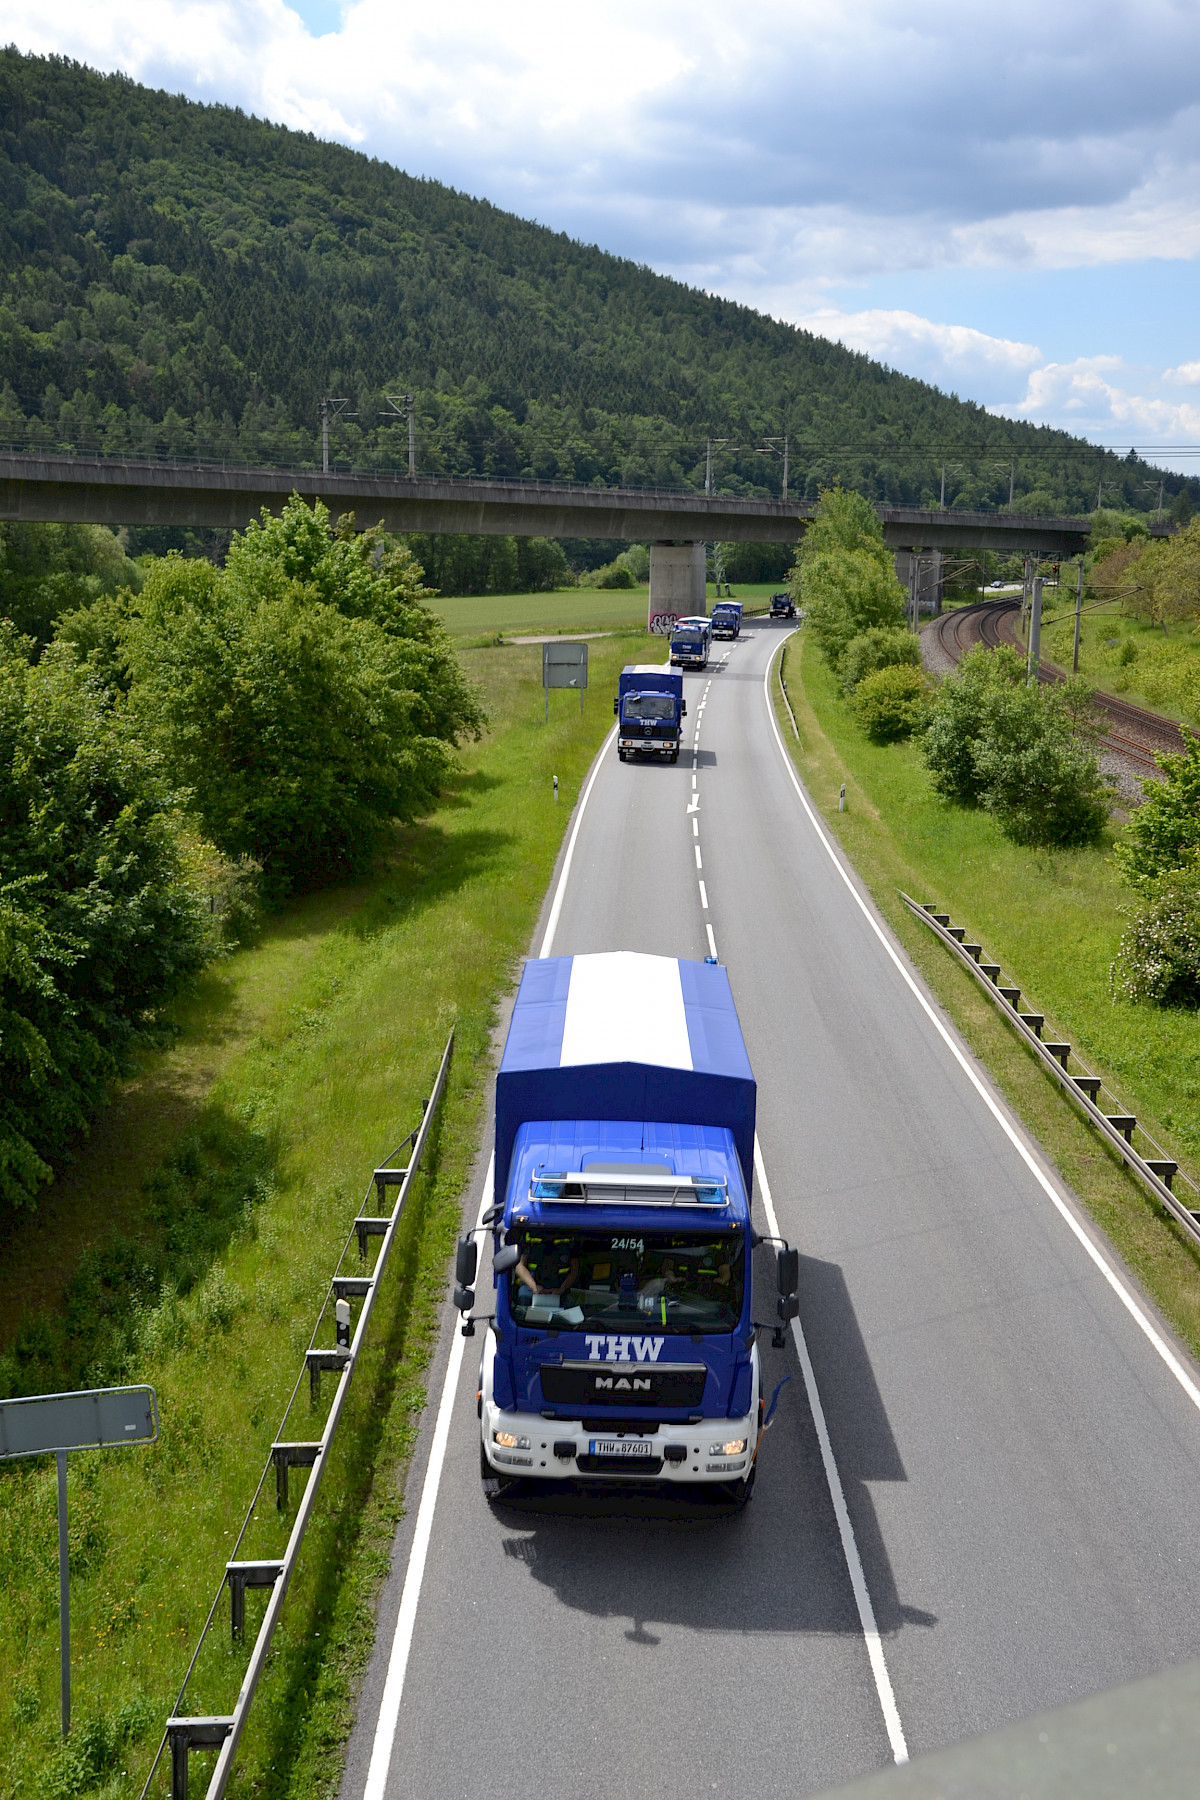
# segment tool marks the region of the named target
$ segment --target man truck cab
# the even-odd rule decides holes
[[[490,1499],[517,1480],[560,1481],[576,1478],[717,1487],[739,1504],[749,1496],[764,1420],[752,1264],[759,1238],[751,1223],[755,1088],[725,969],[713,964],[619,952],[530,961],[522,978],[497,1079],[493,1204],[482,1218],[492,1241],[495,1299],[486,1326],[479,1380],[480,1470]],[[777,1254],[776,1344],[797,1309],[798,1254],[785,1245]],[[473,1308],[477,1253],[474,1235],[460,1241],[455,1302],[464,1313]]]

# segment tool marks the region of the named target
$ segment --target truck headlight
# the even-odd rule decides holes
[[[493,1433],[494,1442],[497,1446],[505,1448],[526,1450],[530,1448],[530,1440],[526,1437],[519,1437],[507,1431],[497,1430]]]
[[[744,1437],[722,1443],[715,1443],[710,1446],[709,1455],[714,1456],[730,1457],[740,1455],[745,1451],[747,1441]]]

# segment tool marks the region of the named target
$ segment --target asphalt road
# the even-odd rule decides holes
[[[584,814],[553,944],[555,954],[626,948],[701,958],[711,931],[730,976],[758,1084],[758,1137],[781,1229],[802,1248],[801,1320],[903,1734],[913,1755],[1200,1654],[1200,1409],[1069,1220],[986,1101],[847,887],[801,804],[770,726],[763,675],[784,628],[751,623],[724,663],[686,681],[691,725],[700,724],[697,766],[620,765],[609,747]],[[561,1789],[585,1800],[803,1795],[888,1764],[893,1752],[796,1352],[762,1351],[769,1380],[791,1372],[746,1513],[638,1498],[535,1497],[491,1511],[480,1493],[474,1395],[479,1340],[468,1343],[449,1406],[440,1486],[422,1489],[452,1336],[448,1316],[424,1429],[343,1782],[344,1800],[457,1800],[481,1789],[496,1800]],[[425,1560],[407,1659],[393,1648],[413,1545]]]

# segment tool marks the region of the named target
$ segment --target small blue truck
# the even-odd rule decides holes
[[[628,665],[619,675],[618,693],[614,700],[614,712],[618,717],[617,750],[620,761],[639,756],[657,757],[673,763],[678,760],[682,733],[682,721],[686,714],[682,675],[664,665]]]
[[[670,665],[698,669],[706,668],[709,658],[712,633],[709,618],[681,618],[675,625],[670,642]]]
[[[784,590],[772,594],[770,602],[770,615],[771,619],[780,618],[794,619],[796,615],[796,610],[794,598],[789,590]]]
[[[724,600],[714,604],[711,616],[711,630],[714,638],[737,640],[742,620],[742,603],[738,601]]]
[[[763,1241],[751,1223],[756,1090],[726,972],[719,965],[627,952],[531,960],[523,973],[497,1078],[492,1199],[479,1230],[459,1240],[454,1303],[466,1315],[474,1308],[479,1236],[491,1239],[495,1311],[464,1322],[465,1336],[486,1322],[478,1385],[481,1477],[493,1501],[518,1482],[592,1481],[703,1486],[739,1506],[749,1497],[765,1423],[751,1254]],[[798,1252],[781,1243],[776,1255],[774,1343],[783,1348],[785,1324],[797,1316]]]

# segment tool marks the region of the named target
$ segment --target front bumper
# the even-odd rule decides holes
[[[627,753],[650,754],[670,757],[678,753],[681,741],[677,738],[671,740],[630,737],[618,737],[618,749]]]
[[[481,1411],[482,1441],[486,1459],[496,1474],[540,1480],[576,1479],[687,1484],[715,1484],[746,1479],[750,1469],[756,1434],[753,1413],[742,1419],[707,1419],[699,1423],[660,1423],[655,1431],[640,1431],[615,1425],[606,1430],[591,1424],[585,1429],[579,1421],[551,1420],[535,1414],[502,1411],[486,1396]],[[596,1440],[638,1443],[646,1453],[635,1457],[595,1455],[591,1447]],[[712,1443],[745,1440],[745,1450],[736,1455],[713,1454]],[[515,1447],[498,1446],[493,1438],[497,1430],[517,1439]]]

